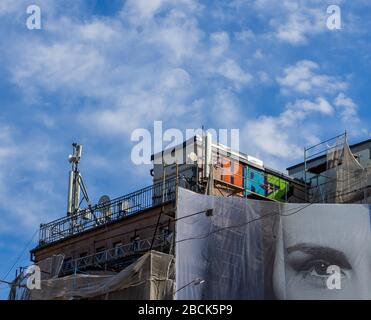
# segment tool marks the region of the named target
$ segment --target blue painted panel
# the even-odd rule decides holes
[[[245,167],[244,170],[244,180],[245,196],[249,195],[251,191],[252,192],[264,196],[266,196],[265,182],[265,176],[264,172],[250,167]]]

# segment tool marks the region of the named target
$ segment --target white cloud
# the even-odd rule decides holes
[[[26,89],[35,85],[40,85],[49,90],[54,91],[60,88],[74,90],[76,89],[85,90],[81,93],[89,95],[89,90],[92,94],[96,94],[100,91],[99,86],[101,73],[105,64],[104,58],[97,49],[91,48],[87,46],[65,42],[63,43],[56,43],[49,45],[44,44],[25,46],[23,54],[28,58],[20,61],[13,69],[13,82]]]
[[[56,121],[55,117],[52,116],[46,113],[36,114],[35,117],[36,121],[40,122],[45,128],[50,129],[54,127],[55,127]]]
[[[113,27],[108,24],[101,21],[93,21],[93,22],[82,25],[74,32],[78,32],[81,33],[81,38],[85,40],[92,41],[101,41],[105,42],[110,41],[117,40],[121,37],[120,36],[117,31]]]
[[[247,84],[252,80],[252,76],[248,73],[242,70],[240,66],[233,60],[229,59],[225,61],[218,67],[217,72],[221,75],[230,80],[234,82],[236,88],[240,88],[242,86]]]
[[[224,32],[218,32],[216,33],[212,33],[210,36],[210,40],[211,46],[210,51],[211,55],[216,56],[214,57],[219,57],[226,53],[229,48],[230,41],[228,33]]]
[[[248,42],[249,42],[255,38],[255,35],[253,31],[251,30],[243,30],[243,31],[235,33],[235,39],[239,41]]]
[[[326,21],[327,17],[326,8],[321,0],[300,0],[296,1],[288,0],[277,1],[273,0],[258,0],[254,2],[253,6],[258,13],[264,15],[272,28],[271,33],[278,40],[285,43],[296,46],[308,44],[311,37],[327,32]],[[332,4],[335,4],[340,1],[335,0]]]
[[[325,20],[326,22],[326,17],[322,9],[312,9],[296,6],[294,6],[289,9],[286,17],[286,21],[283,22],[278,19],[272,19],[271,24],[277,29],[276,36],[279,40],[295,45],[307,44],[309,34],[310,35],[326,31]]]
[[[293,103],[288,103],[284,111],[277,117],[277,121],[279,125],[284,127],[297,126],[300,121],[304,120],[310,116],[316,113],[321,114],[326,116],[330,116],[334,113],[334,109],[326,99],[322,97],[318,97],[314,102],[307,100],[297,100]]]
[[[166,88],[170,89],[179,88],[183,88],[186,86],[190,84],[191,79],[189,73],[185,70],[181,68],[175,68],[167,72],[162,83],[162,85]]]
[[[320,92],[323,93],[333,93],[337,91],[344,90],[348,87],[347,83],[335,77],[324,74],[320,74],[320,66],[315,62],[308,60],[303,60],[297,62],[297,63],[284,69],[282,77],[277,77],[277,81],[281,86],[282,93],[287,94],[295,93],[304,94],[311,94]]]
[[[167,10],[171,9],[178,8],[186,12],[198,12],[202,10],[203,6],[198,3],[198,1],[192,0],[177,0],[176,3],[171,0],[155,0],[151,1],[143,0],[127,0],[124,6],[120,15],[126,18],[129,18],[131,23],[141,24],[152,20],[156,18],[156,14],[161,14]]]
[[[7,163],[12,162],[14,158],[17,154],[18,153],[18,149],[12,138],[12,131],[13,131],[11,127],[5,124],[0,122],[0,163],[3,167],[4,172],[5,172],[4,168],[4,164]],[[1,186],[0,188],[0,193],[1,191]],[[1,184],[1,179],[0,182]]]
[[[217,92],[213,100],[212,112],[214,116],[216,124],[223,128],[235,128],[238,123],[240,119],[239,119],[238,115],[240,111],[240,107],[239,102],[235,95],[229,91],[225,90],[221,90],[220,92]]]
[[[269,83],[270,81],[270,77],[268,73],[264,71],[259,71],[258,73],[258,77],[261,82],[264,83]]]
[[[41,99],[46,91],[67,96],[89,98],[85,103],[74,110],[75,114],[71,121],[75,121],[95,135],[128,135],[134,128],[151,126],[152,121],[160,119],[176,126],[183,126],[187,121],[178,122],[178,117],[186,113],[200,116],[217,95],[215,93],[226,88],[237,91],[249,84],[252,79],[252,75],[237,62],[238,58],[231,47],[228,33],[221,31],[207,36],[200,27],[197,18],[203,7],[191,0],[183,0],[176,2],[165,0],[157,1],[145,8],[143,1],[128,1],[119,15],[108,19],[96,17],[86,21],[60,16],[48,22],[46,29],[49,38],[35,38],[32,43],[20,39],[15,46],[17,56],[12,58],[9,66],[13,81],[27,93]],[[55,125],[55,120],[41,116],[39,120],[50,129]],[[210,90],[207,97],[200,99],[196,93],[205,89]]]
[[[262,59],[265,57],[261,49],[257,49],[254,54],[254,58],[257,59],[261,60]]]
[[[279,158],[287,160],[294,160],[300,158],[303,153],[303,145],[313,143],[313,141],[318,141],[317,133],[311,132],[310,128],[313,121],[312,117],[318,114],[322,115],[326,117],[331,116],[334,112],[333,108],[327,100],[322,97],[318,97],[314,102],[307,100],[298,100],[293,103],[288,103],[283,111],[277,116],[260,116],[253,120],[248,121],[243,131],[243,134],[247,141],[246,147],[264,158],[270,159],[275,158]],[[300,132],[298,135],[298,128],[300,128]],[[304,121],[307,124],[304,126]]]
[[[161,8],[167,1],[163,0],[154,0],[150,1],[142,0],[129,0],[126,5],[126,9],[130,10],[130,12],[141,19],[149,19],[153,17]]]
[[[35,230],[41,221],[49,220],[51,216],[55,217],[59,213],[52,210],[54,206],[60,199],[60,195],[55,189],[55,182],[59,180],[52,159],[59,148],[49,142],[47,138],[41,136],[35,137],[24,137],[19,141],[19,130],[9,125],[0,122],[0,162],[1,166],[0,179],[0,212],[3,212],[0,227],[0,234],[11,233],[18,236],[26,231]]]
[[[334,110],[332,106],[330,104],[325,98],[321,97],[318,97],[315,102],[313,102],[306,100],[298,100],[294,102],[296,103],[290,104],[286,108],[293,110],[301,110],[305,112],[318,112],[326,115],[330,115],[333,114]]]
[[[243,132],[244,140],[249,141],[249,144],[245,143],[249,151],[258,154],[264,154],[280,158],[289,159],[297,159],[302,153],[302,148],[294,142],[290,133],[282,129],[279,122],[276,118],[268,116],[262,116],[253,121],[249,121],[244,131]]]
[[[198,27],[195,19],[180,11],[172,11],[158,24],[157,24],[150,34],[146,34],[147,39],[145,41],[153,45],[164,45],[164,54],[166,50],[167,52],[166,56],[179,63],[184,59],[193,57],[196,53],[202,37],[202,33]]]
[[[16,11],[20,10],[22,3],[22,1],[20,0],[4,0],[0,1],[0,16],[3,15],[16,12]],[[25,11],[25,10],[26,6],[24,9],[24,13]]]
[[[343,121],[348,122],[360,122],[360,120],[358,116],[358,107],[351,98],[347,97],[344,93],[339,93],[335,100],[334,104],[340,111],[341,117]]]

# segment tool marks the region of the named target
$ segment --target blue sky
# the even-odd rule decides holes
[[[131,161],[131,132],[137,128],[153,128],[153,120],[162,120],[165,128],[229,128],[240,128],[241,151],[261,158],[272,167],[282,169],[302,159],[303,146],[312,144],[348,130],[351,143],[370,138],[369,126],[371,115],[368,103],[370,99],[371,45],[371,4],[368,0],[346,1],[300,0],[296,1],[256,0],[207,1],[187,0],[54,0],[0,0],[0,278],[4,276],[40,224],[65,215],[68,164],[67,157],[71,150],[71,143],[77,141],[85,146],[81,168],[91,197],[96,202],[103,193],[116,197],[151,183],[148,166],[135,166]],[[42,15],[42,30],[26,29],[26,9],[29,4],[39,4]],[[342,11],[342,30],[331,30],[326,27],[327,6],[338,4]],[[28,251],[20,258],[19,265],[28,265]],[[0,284],[0,298],[6,298],[7,288]],[[14,277],[14,269],[7,279]],[[36,244],[36,238],[28,249]]]

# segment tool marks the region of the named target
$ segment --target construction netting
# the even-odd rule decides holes
[[[176,299],[371,299],[371,223],[369,205],[360,204],[295,204],[261,201],[232,197],[220,197],[199,194],[180,188],[178,193],[176,248]]]
[[[337,138],[333,145],[328,145],[326,155],[326,171],[316,176],[317,181],[309,192],[308,202],[334,203],[369,203],[370,192],[369,187],[371,182],[370,169],[369,167],[364,168],[353,154],[347,142],[346,136],[342,135]],[[316,182],[312,177],[311,182]]]
[[[62,277],[58,277],[58,273],[47,273],[45,268],[53,269],[52,265],[57,266],[58,264],[55,257],[49,259],[51,260],[39,263],[42,274],[49,274],[49,276],[43,276],[40,285],[40,289],[28,289],[27,284],[27,274],[20,274],[14,282],[9,298],[17,300],[70,300],[75,299],[114,300],[118,299],[123,300],[153,300],[172,299],[174,291],[174,256],[155,251],[150,251],[145,254],[135,262],[118,273],[108,272],[102,272],[99,274],[79,274]]]

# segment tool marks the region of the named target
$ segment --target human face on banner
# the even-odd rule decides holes
[[[278,238],[274,268],[273,281],[275,294],[278,299],[371,299],[371,242],[370,215],[368,206],[347,204],[335,205],[319,205],[313,204],[294,214],[282,217],[282,224],[281,233]]]

